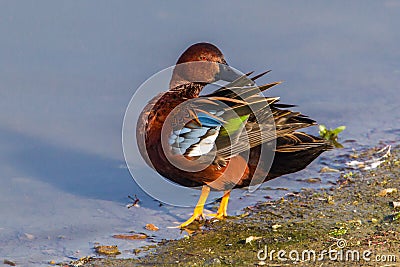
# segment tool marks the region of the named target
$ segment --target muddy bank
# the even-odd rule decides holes
[[[146,256],[136,259],[91,259],[82,266],[161,266],[165,265],[188,266],[228,265],[237,266],[290,266],[294,264],[312,266],[352,266],[361,264],[365,266],[397,266],[400,261],[400,210],[398,201],[400,201],[400,146],[393,148],[390,158],[376,169],[365,171],[346,171],[332,188],[321,190],[304,190],[277,201],[266,202],[247,208],[244,216],[228,218],[226,221],[209,223],[202,230],[182,239],[162,242]],[[370,150],[366,154],[375,152]]]

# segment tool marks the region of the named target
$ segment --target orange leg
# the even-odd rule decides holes
[[[225,191],[218,210],[216,214],[210,214],[207,216],[212,216],[217,219],[223,219],[227,217],[227,208],[229,200],[230,195],[230,191]]]
[[[204,186],[203,185],[201,194],[197,204],[195,208],[192,216],[185,222],[178,226],[178,228],[184,228],[191,224],[191,223],[199,218],[204,218],[203,211],[205,203],[210,191],[210,187],[206,186]]]

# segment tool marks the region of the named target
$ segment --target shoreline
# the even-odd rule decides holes
[[[92,258],[81,266],[205,266],[213,265],[228,266],[290,266],[294,264],[307,264],[307,266],[335,266],[339,263],[343,266],[353,266],[358,263],[367,266],[393,266],[400,261],[400,208],[395,205],[400,199],[400,146],[393,147],[391,156],[377,168],[366,171],[346,171],[334,186],[324,189],[308,189],[275,201],[263,202],[245,210],[244,216],[230,217],[224,221],[207,224],[203,230],[185,238],[161,242],[145,256],[134,259]],[[372,148],[364,154],[377,152]],[[66,266],[77,266],[76,262]]]

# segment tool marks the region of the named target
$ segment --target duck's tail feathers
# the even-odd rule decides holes
[[[333,148],[332,144],[328,141],[302,132],[294,132],[294,133],[277,138],[275,157],[267,178],[267,180],[283,175],[299,171],[305,168],[324,151],[329,150]]]

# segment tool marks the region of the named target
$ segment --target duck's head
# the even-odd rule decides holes
[[[174,69],[172,78],[170,82],[170,90],[181,90],[182,85],[189,84],[205,85],[220,80],[232,81],[240,76],[230,69],[222,53],[215,45],[208,43],[198,43],[188,47],[179,58]]]

